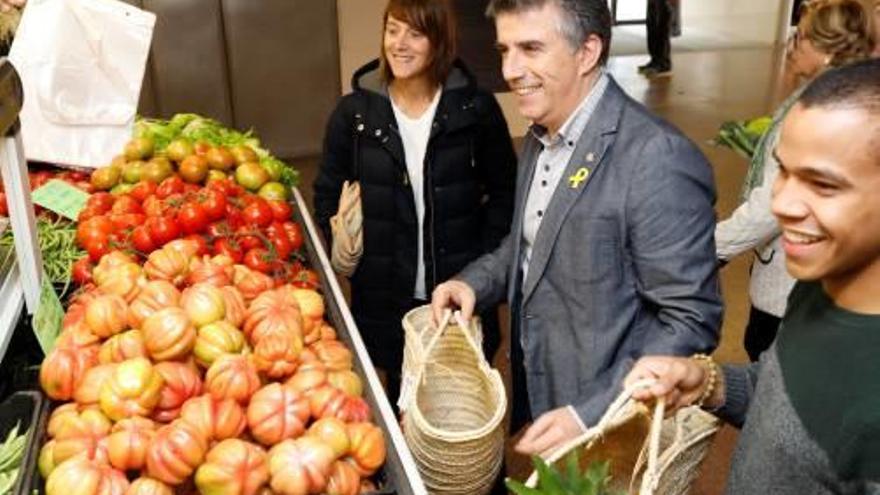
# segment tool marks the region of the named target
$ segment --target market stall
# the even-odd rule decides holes
[[[137,138],[121,152],[126,158],[83,177],[62,171],[30,179],[24,162],[9,161],[9,138],[2,163],[16,247],[1,250],[0,363],[10,363],[6,348],[14,333],[44,332],[29,341],[44,347],[47,358],[30,366],[31,380],[20,381],[4,393],[0,440],[8,439],[16,471],[0,476],[0,493],[59,493],[72,482],[91,475],[115,494],[133,483],[145,491],[157,479],[184,492],[208,492],[232,484],[248,495],[268,485],[277,493],[426,493],[384,392],[362,342],[295,181],[295,172],[260,148],[257,139],[192,115],[162,143],[155,133],[172,129],[173,121],[143,121]],[[74,242],[62,248],[81,255],[69,272],[70,281],[54,280],[65,313],[45,314],[52,302],[40,297],[40,287],[52,287],[43,267],[59,260],[55,251],[41,262],[37,220],[30,202],[30,182],[40,182],[35,198],[49,187],[83,199],[72,219],[48,207],[41,217],[72,224]],[[240,418],[224,435],[217,415],[224,404]],[[220,139],[238,139],[244,158],[236,158]],[[14,90],[0,93],[1,109],[15,108]],[[3,131],[15,130],[16,111],[3,114]],[[173,142],[191,144],[181,156],[174,156]],[[58,317],[58,335],[46,333],[53,316]],[[20,273],[20,262],[30,263],[28,284]],[[235,174],[246,162],[258,171],[249,174]],[[205,212],[212,200],[228,207]],[[141,469],[153,481],[135,481]],[[201,136],[189,143],[184,128]],[[10,199],[16,194],[28,196],[24,204]],[[150,139],[150,153],[136,147]],[[162,171],[151,178],[147,166]],[[14,370],[1,368],[5,380]],[[237,214],[242,225],[230,225]],[[255,243],[246,251],[238,244]],[[135,439],[150,439],[139,447]]]

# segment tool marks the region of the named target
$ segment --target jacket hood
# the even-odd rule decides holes
[[[383,96],[388,97],[387,85],[382,79],[380,67],[380,60],[377,58],[366,64],[357,70],[352,77],[351,86],[354,91],[366,91],[376,93]],[[444,92],[460,89],[469,88],[473,88],[477,85],[475,78],[460,59],[456,59],[443,85]]]

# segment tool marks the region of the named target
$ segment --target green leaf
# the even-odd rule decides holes
[[[505,480],[505,484],[509,491],[511,491],[517,495],[542,495],[545,493],[535,488],[531,488],[524,485],[523,483],[507,478]]]
[[[533,456],[533,462],[538,473],[538,487],[544,494],[555,494],[564,495],[565,493],[561,474],[555,468],[548,465],[544,460],[537,456]]]

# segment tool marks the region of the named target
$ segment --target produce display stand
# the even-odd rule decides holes
[[[4,59],[0,59],[0,130],[2,137],[0,144],[0,165],[10,204],[9,226],[15,233],[15,253],[8,253],[0,247],[0,361],[4,357],[12,335],[20,326],[23,310],[33,314],[39,296],[42,261],[37,246],[33,204],[30,197],[26,163],[22,153],[18,122],[22,99],[20,82],[12,66]],[[336,330],[338,338],[352,351],[354,369],[364,380],[364,398],[372,409],[374,423],[383,430],[388,458],[377,476],[380,487],[377,494],[422,495],[427,493],[415,463],[407,447],[402,433],[357,329],[321,243],[320,234],[307,210],[300,190],[293,188],[293,217],[305,231],[303,252],[307,263],[318,275],[325,302],[325,318]],[[36,460],[48,417],[49,399],[39,391],[19,391],[8,399],[33,404],[20,415],[26,416],[30,428],[27,454],[21,468],[22,473],[13,494],[31,495],[33,489],[42,494],[42,483],[36,469]]]
[[[373,420],[384,431],[387,450],[387,458],[383,469],[385,486],[378,493],[405,495],[427,495],[427,491],[406,443],[397,421],[361,338],[321,242],[320,234],[306,208],[304,200],[298,188],[293,188],[294,217],[306,230],[304,246],[309,264],[319,275],[325,301],[325,318],[337,331],[337,335],[352,351],[354,358],[354,367],[364,380],[365,385],[364,396],[373,411]]]

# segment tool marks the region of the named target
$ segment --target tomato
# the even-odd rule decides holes
[[[117,197],[115,202],[111,208],[110,212],[116,214],[139,213],[143,213],[142,207],[139,201],[138,201],[128,194],[122,194]]]
[[[292,211],[290,204],[285,201],[269,200],[268,203],[272,210],[274,219],[282,222],[290,220],[291,215]]]
[[[106,212],[98,210],[95,207],[88,207],[83,208],[78,215],[77,220],[80,224],[94,217],[104,215]]]
[[[143,204],[148,198],[156,193],[157,185],[153,182],[141,180],[143,181],[137,183],[133,189],[129,193],[131,197]]]
[[[204,209],[210,221],[216,221],[222,219],[226,213],[227,200],[224,194],[217,190],[206,188],[200,196],[200,202]]]
[[[109,211],[116,200],[116,197],[105,191],[101,191],[90,195],[90,196],[86,203],[86,208],[93,208],[101,213],[105,213]]]
[[[244,223],[244,219],[242,213],[238,208],[231,204],[227,204],[226,211],[226,221],[229,226],[231,230],[236,230],[241,227]]]
[[[180,236],[180,228],[172,216],[168,215],[153,217],[148,218],[145,225],[149,230],[150,235],[157,245],[161,246]]]
[[[205,255],[210,254],[209,246],[206,240],[203,236],[196,234],[191,234],[184,237],[183,239],[195,242],[198,247],[196,253],[197,256],[201,256]]]
[[[272,258],[269,251],[263,248],[252,248],[245,253],[243,261],[246,266],[254,270],[264,273],[269,273],[273,268]]]
[[[176,215],[176,219],[182,231],[186,234],[194,234],[204,232],[208,225],[209,219],[207,213],[200,203],[189,202],[184,204]]]
[[[266,227],[273,221],[274,217],[272,208],[269,206],[268,202],[258,197],[243,209],[242,213],[245,223],[261,227]]]
[[[194,144],[193,149],[196,154],[202,156],[206,155],[211,148],[212,148],[211,144],[203,141],[199,141]]]
[[[279,260],[286,260],[289,256],[291,252],[291,245],[285,233],[281,231],[281,233],[269,236],[269,240],[273,247]]]
[[[85,248],[90,242],[101,239],[108,240],[110,233],[114,231],[114,226],[111,220],[106,215],[100,215],[91,218],[77,225],[77,241],[80,246]]]
[[[290,242],[292,251],[298,251],[302,246],[304,242],[303,232],[299,224],[291,221],[287,221],[282,224],[284,229]]]
[[[247,251],[253,248],[264,247],[264,244],[261,238],[257,235],[257,231],[252,228],[244,226],[237,230],[235,238],[243,250]]]
[[[291,283],[295,286],[301,288],[316,289],[320,284],[320,280],[316,272],[310,269],[303,269],[296,274],[293,281]]]
[[[134,248],[139,252],[146,255],[157,249],[156,243],[152,238],[149,230],[146,225],[140,225],[142,226],[135,227],[131,234],[131,242]]]
[[[77,285],[83,285],[92,281],[92,273],[93,265],[90,260],[89,256],[84,256],[72,264],[71,278]]]
[[[90,260],[94,263],[98,263],[102,257],[110,251],[110,241],[109,237],[104,237],[91,240],[85,247]]]
[[[0,192],[0,216],[7,216],[8,214],[8,206],[5,192]]]
[[[213,246],[214,255],[226,255],[236,263],[240,263],[243,258],[243,253],[241,247],[234,240],[226,238],[219,238],[214,241]]]
[[[110,214],[109,217],[117,232],[122,231],[143,225],[146,219],[146,215],[139,213],[127,213],[125,214]]]
[[[156,194],[160,199],[164,199],[175,193],[179,194],[184,192],[184,182],[178,175],[172,175],[161,182],[157,188]]]
[[[233,169],[236,165],[235,157],[229,149],[223,146],[218,146],[210,149],[206,154],[207,163],[209,164],[212,169],[220,170],[225,172]]]

